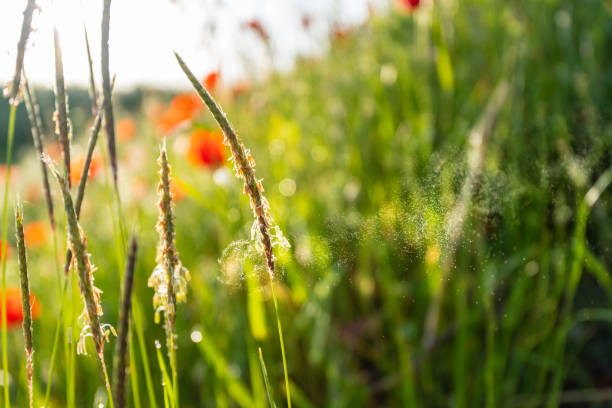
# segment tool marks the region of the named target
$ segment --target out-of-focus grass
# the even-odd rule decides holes
[[[377,16],[333,42],[325,58],[302,58],[291,73],[277,74],[235,98],[219,89],[217,95],[239,134],[252,149],[275,218],[293,245],[290,251],[278,254],[279,277],[276,283],[295,406],[531,406],[557,403],[575,395],[564,390],[586,389],[581,401],[596,397],[611,385],[609,325],[605,318],[610,305],[609,276],[612,242],[610,194],[604,191],[589,213],[582,209],[585,194],[611,164],[612,19],[599,0],[509,1],[438,1],[409,15]],[[263,349],[272,392],[279,404],[283,401],[283,373],[269,291],[262,282],[265,263],[242,241],[250,239],[251,209],[229,167],[194,167],[185,157],[191,131],[215,128],[211,117],[199,108],[189,123],[168,136],[168,149],[178,187],[186,194],[176,205],[177,248],[192,277],[188,302],[179,307],[176,323],[181,406],[266,406],[267,398],[256,348]],[[135,276],[134,297],[143,333],[134,332],[131,352],[137,364],[142,406],[150,406],[146,385],[148,375],[162,406],[161,376],[156,359],[155,339],[163,343],[163,329],[153,323],[152,294],[145,281],[155,265],[156,165],[160,133],[155,125],[154,96],[142,98],[141,109],[117,111],[117,120],[130,116],[137,121],[134,139],[118,142],[120,185],[126,230],[138,229],[140,251]],[[436,341],[429,351],[421,347],[425,317],[442,279],[441,261],[449,249],[447,222],[469,171],[468,138],[499,81],[508,81],[509,93],[487,143],[481,174],[475,185],[442,300]],[[86,233],[107,320],[116,321],[119,292],[119,256],[115,254],[112,188],[100,173],[91,180],[84,199],[81,220]],[[37,393],[44,389],[58,302],[50,230],[46,244],[29,250],[32,289],[44,308],[34,330]],[[13,191],[22,192],[26,220],[47,220],[34,153],[23,149]],[[103,392],[95,360],[75,357],[75,406],[88,405]],[[9,336],[13,399],[26,401],[20,332]],[[66,356],[60,355],[52,395],[53,406],[65,406]],[[75,125],[74,156],[85,148],[86,127]],[[88,116],[85,93],[81,109],[73,99],[70,114]],[[14,252],[9,261],[9,283],[18,284]],[[141,340],[149,353],[146,372],[136,340]],[[16,140],[31,140],[19,126]],[[72,310],[80,310],[75,292]]]

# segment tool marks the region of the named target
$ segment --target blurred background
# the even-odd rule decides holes
[[[608,0],[519,0],[277,1],[135,1],[113,2],[111,20],[111,72],[117,72],[115,103],[120,187],[127,230],[137,230],[141,247],[135,281],[134,308],[142,327],[134,327],[132,371],[140,380],[129,396],[132,406],[150,406],[163,395],[154,340],[163,341],[163,329],[154,323],[148,277],[155,266],[157,158],[164,138],[173,164],[177,248],[192,277],[187,303],[179,306],[177,324],[182,407],[267,407],[256,348],[262,347],[277,405],[284,406],[283,368],[264,263],[249,241],[253,215],[214,121],[189,86],[171,51],[177,50],[223,108],[255,159],[274,217],[293,247],[277,253],[279,269],[276,283],[295,407],[469,407],[610,406],[612,398],[612,227],[612,199],[608,187],[612,180],[612,2]],[[60,30],[73,131],[73,168],[80,169],[92,119],[83,26],[87,27],[98,85],[101,2],[40,1],[24,66],[35,87],[45,125],[45,150],[59,161],[59,148],[53,130],[53,23]],[[11,191],[24,197],[33,288],[41,307],[34,325],[37,394],[46,388],[51,342],[59,308],[52,239],[25,108],[19,106],[16,138],[18,161],[11,170]],[[106,136],[102,131],[80,217],[96,270],[96,283],[103,291],[104,322],[116,324],[119,292],[117,275],[123,261],[106,155]],[[94,406],[105,394],[94,358],[78,357],[72,377],[66,362],[78,331],[73,317],[80,311],[76,282],[67,298],[61,354],[52,386],[52,406]],[[0,81],[11,80],[24,0],[2,3]],[[10,332],[10,389],[17,406],[26,402],[21,331]],[[18,285],[13,234],[9,229],[9,285]],[[6,140],[8,102],[0,102],[0,147]],[[63,217],[58,216],[59,254],[64,251]],[[62,213],[56,183],[52,184],[56,208]]]

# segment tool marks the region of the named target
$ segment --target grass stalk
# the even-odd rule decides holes
[[[170,188],[171,169],[168,161],[165,143],[160,147],[160,156],[158,161],[160,168],[159,172],[160,180],[158,189],[160,196],[158,204],[159,212],[157,227],[160,239],[157,249],[157,264],[148,282],[148,286],[155,289],[153,304],[156,309],[156,320],[158,320],[158,313],[164,311],[164,326],[172,379],[173,403],[178,406],[179,397],[178,386],[178,372],[176,355],[175,328],[176,311],[177,303],[185,300],[189,275],[188,271],[181,265],[175,243],[175,237],[173,207],[172,194]]]
[[[133,285],[137,245],[136,237],[134,235],[132,238],[126,266],[126,271],[124,276],[123,295],[121,301],[118,323],[118,335],[116,345],[114,360],[114,385],[115,405],[119,408],[124,408],[126,403],[125,396],[125,377],[127,365],[127,359],[130,317],[132,289]]]
[[[289,408],[291,407],[291,403],[290,386],[288,372],[288,368],[286,360],[286,355],[283,334],[282,326],[280,318],[278,304],[276,296],[274,287],[274,283],[272,279],[270,279],[270,285],[274,308],[278,332],[281,351],[283,367],[285,383],[286,394],[287,402]]]
[[[114,407],[111,389],[103,353],[104,344],[108,339],[110,333],[115,331],[108,325],[101,325],[99,317],[103,314],[100,299],[100,290],[93,285],[93,272],[95,268],[90,262],[90,256],[86,250],[86,238],[78,222],[68,183],[65,177],[61,176],[53,164],[50,158],[46,157],[46,162],[60,185],[67,221],[68,243],[75,258],[76,271],[79,278],[81,293],[85,307],[82,316],[88,322],[87,329],[81,333],[78,349],[81,354],[86,354],[85,339],[89,334],[93,339],[96,350],[102,369],[108,394],[110,407]]]
[[[18,198],[15,211],[16,240],[18,249],[18,254],[19,272],[21,284],[21,294],[23,318],[23,326],[24,342],[26,354],[26,363],[29,398],[29,407],[33,408],[34,404],[33,373],[34,367],[33,358],[33,341],[32,318],[32,306],[30,300],[30,286],[27,262],[23,224],[23,212]]]
[[[164,404],[166,408],[171,407],[176,407],[177,405],[174,399],[174,388],[172,382],[170,378],[162,355],[160,350],[162,345],[156,339],[156,353],[160,370],[162,374],[163,385],[164,393]]]
[[[103,111],[99,109],[90,132],[85,160],[79,182],[75,204],[75,208],[77,220],[79,219],[90,167],[93,155],[101,127]],[[44,406],[47,406],[51,387],[56,358],[57,348],[64,309],[63,301],[60,305],[59,316],[55,331],[49,370],[47,386],[45,394],[45,402]],[[72,260],[72,253],[69,247],[66,252],[64,266],[64,282],[60,290],[60,299],[63,299],[69,280],[68,274]],[[55,254],[57,254],[57,242],[56,234],[54,234],[54,246]],[[56,262],[57,264],[57,255],[55,255]],[[112,85],[114,87],[114,79]],[[45,175],[46,173],[46,165],[45,167]]]
[[[225,136],[225,142],[230,148],[236,174],[244,183],[244,191],[249,197],[255,220],[251,232],[252,238],[256,238],[256,247],[261,254],[265,256],[274,304],[284,371],[287,402],[287,406],[291,408],[291,400],[290,387],[282,329],[273,283],[275,272],[275,257],[273,253],[273,246],[277,245],[285,248],[289,247],[289,243],[284,237],[280,229],[274,221],[270,213],[269,204],[263,195],[263,186],[255,175],[255,162],[248,149],[244,145],[228,121],[225,114],[187,66],[180,56],[175,51],[175,56],[180,66],[201,99],[213,116]]]

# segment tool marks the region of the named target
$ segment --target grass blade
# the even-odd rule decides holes
[[[258,350],[259,359],[266,390],[267,398],[270,408],[277,408],[272,394],[272,389],[270,385],[269,379],[262,352],[261,347],[259,347]]]

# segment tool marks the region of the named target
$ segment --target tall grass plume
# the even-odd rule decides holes
[[[178,375],[176,357],[175,330],[176,308],[178,302],[186,302],[187,284],[190,278],[189,271],[181,264],[175,244],[174,218],[173,211],[173,199],[170,185],[171,169],[168,161],[165,143],[160,147],[160,156],[158,160],[160,181],[158,186],[159,202],[158,200],[159,216],[156,228],[160,238],[157,250],[156,265],[148,281],[148,286],[155,289],[153,301],[156,324],[160,321],[160,313],[164,313],[164,325],[172,375],[172,383],[175,401],[178,399],[177,382]]]
[[[249,150],[244,145],[228,121],[225,114],[187,66],[180,56],[175,52],[178,63],[222,130],[225,137],[223,142],[230,148],[236,176],[244,181],[244,193],[248,195],[255,220],[251,230],[251,238],[255,243],[256,248],[266,259],[270,285],[275,310],[284,371],[287,402],[289,408],[291,408],[291,402],[290,389],[282,327],[279,315],[273,280],[275,275],[275,256],[273,252],[273,247],[290,248],[289,243],[270,214],[270,206],[263,194],[264,190],[261,180],[257,179],[255,173],[255,161]]]

